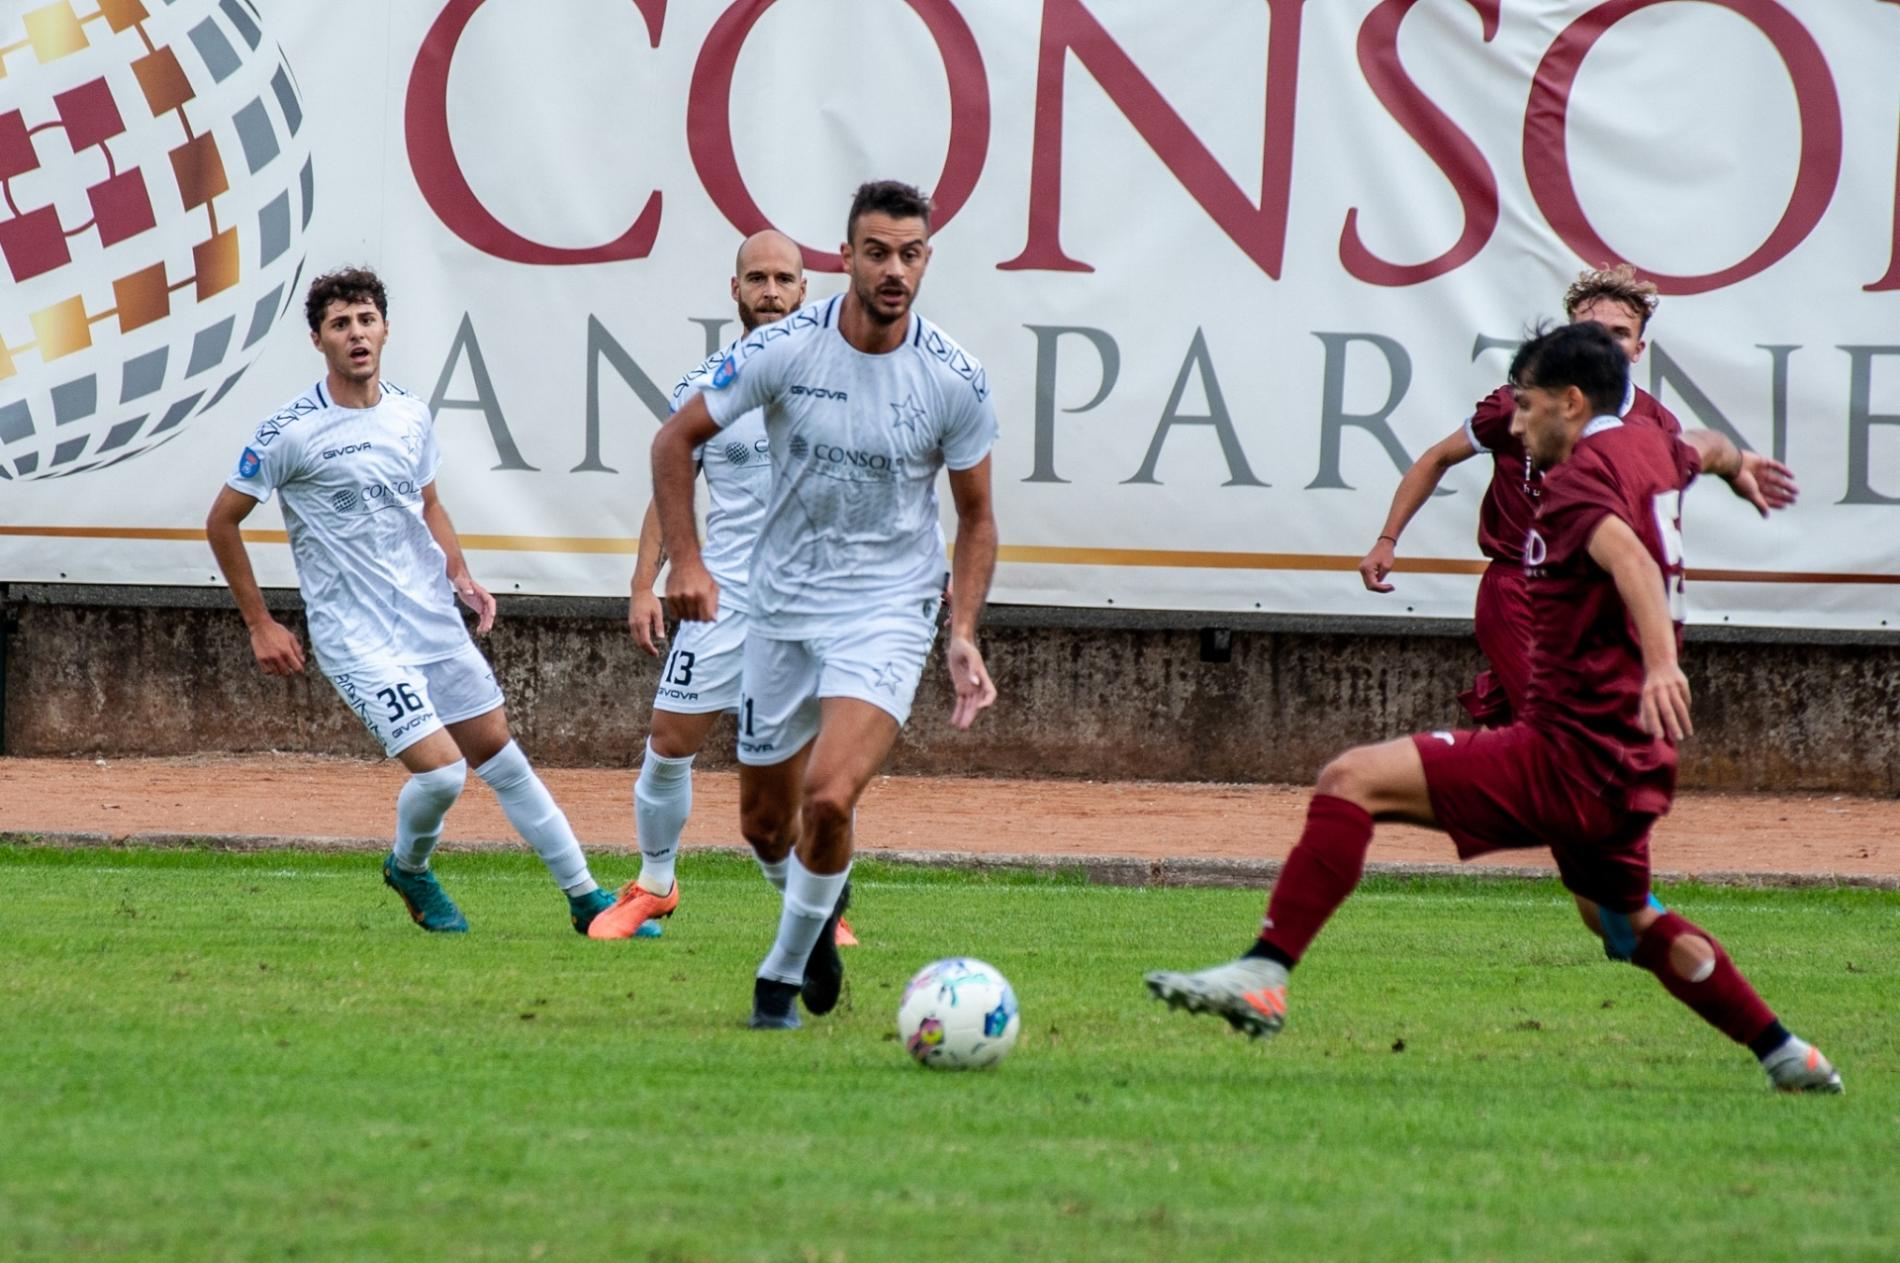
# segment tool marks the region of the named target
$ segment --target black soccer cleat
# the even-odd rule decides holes
[[[800,989],[792,984],[764,978],[755,978],[753,1010],[747,1024],[751,1029],[798,1030],[802,1024],[796,1012],[796,1003]]]
[[[837,927],[850,902],[850,884],[847,880],[841,889],[838,900],[826,921],[808,959],[800,993],[806,1010],[814,1015],[825,1015],[835,1009],[840,997],[844,971],[843,962],[837,946]]]

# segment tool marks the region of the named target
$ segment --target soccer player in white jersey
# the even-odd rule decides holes
[[[692,511],[693,452],[760,407],[773,457],[773,487],[748,576],[748,623],[739,725],[742,831],[760,855],[790,853],[778,937],[756,973],[752,1026],[795,1029],[799,997],[814,1015],[835,1008],[844,976],[834,932],[847,903],[855,805],[887,756],[906,717],[935,633],[944,579],[944,547],[934,481],[947,467],[958,522],[953,608],[946,657],[956,696],[952,723],[965,729],[997,696],[975,639],[998,548],[989,477],[997,424],[983,368],[911,306],[930,257],[928,198],[908,185],[887,181],[862,185],[852,203],[842,255],[849,281],[846,293],[754,330],[663,427],[652,445],[655,494],[673,565],[668,596],[682,620],[715,619],[721,593],[696,544]]]
[[[568,822],[510,735],[501,691],[456,608],[457,597],[478,614],[478,632],[486,634],[495,618],[495,599],[470,577],[459,541],[435,486],[439,457],[431,413],[421,401],[379,378],[380,356],[388,334],[386,291],[367,269],[346,269],[315,278],[305,301],[312,342],[325,358],[326,375],[258,428],[208,514],[207,538],[248,627],[255,656],[266,675],[297,675],[305,669],[302,645],[265,607],[239,527],[258,504],[278,494],[303,593],[311,641],[319,667],[384,748],[412,773],[398,795],[395,845],[382,870],[418,925],[429,931],[465,932],[469,924],[429,871],[445,813],[459,796],[470,763],[496,794],[510,822],[534,847],[568,898],[571,923],[580,932],[613,901],[595,882]]]
[[[708,508],[702,561],[719,586],[721,596],[715,621],[683,622],[665,660],[653,705],[645,757],[634,790],[635,823],[642,864],[638,876],[621,890],[614,906],[593,920],[588,935],[602,940],[654,935],[680,903],[675,873],[680,835],[692,808],[692,764],[721,712],[738,712],[746,625],[746,576],[771,487],[771,454],[761,411],[754,409],[695,452],[695,462],[708,486]],[[741,336],[682,377],[670,397],[674,411],[701,389],[755,328],[780,320],[803,304],[806,284],[799,247],[787,236],[769,228],[746,239],[739,249],[730,288],[742,326]],[[665,556],[656,504],[650,502],[644,515],[630,597],[629,626],[637,646],[657,657],[665,641],[663,609],[653,589]],[[783,850],[758,859],[769,881],[783,891],[788,857]]]

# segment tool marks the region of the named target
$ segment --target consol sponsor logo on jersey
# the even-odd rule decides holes
[[[333,509],[342,513],[356,512],[373,513],[396,504],[414,503],[420,496],[413,480],[403,479],[392,483],[369,484],[358,488],[343,488],[331,494]]]
[[[807,396],[817,399],[833,400],[843,402],[848,400],[848,392],[841,390],[834,390],[829,388],[794,384],[789,387],[789,394]]]
[[[811,459],[816,463],[860,471],[879,479],[891,478],[905,469],[905,459],[902,455],[894,457],[888,453],[846,448],[831,444],[818,443],[811,446]]]

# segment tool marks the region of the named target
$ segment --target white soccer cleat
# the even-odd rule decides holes
[[[1840,1074],[1819,1049],[1792,1035],[1783,1045],[1761,1063],[1775,1090],[1790,1093],[1805,1092],[1840,1094],[1845,1090]]]
[[[1269,1037],[1281,1031],[1286,1019],[1288,970],[1278,962],[1260,958],[1247,957],[1187,974],[1161,970],[1146,975],[1145,982],[1153,995],[1173,1008],[1184,1008],[1193,1013],[1212,1013],[1224,1017],[1230,1025],[1254,1038]]]

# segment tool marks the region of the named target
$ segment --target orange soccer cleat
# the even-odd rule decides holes
[[[679,904],[679,886],[676,880],[671,891],[664,896],[652,894],[634,881],[626,884],[620,891],[612,907],[597,915],[587,927],[588,938],[600,940],[626,939],[640,935],[641,926],[670,916]]]
[[[859,940],[845,919],[840,917],[836,927],[835,942],[838,947],[854,947],[859,945]]]

